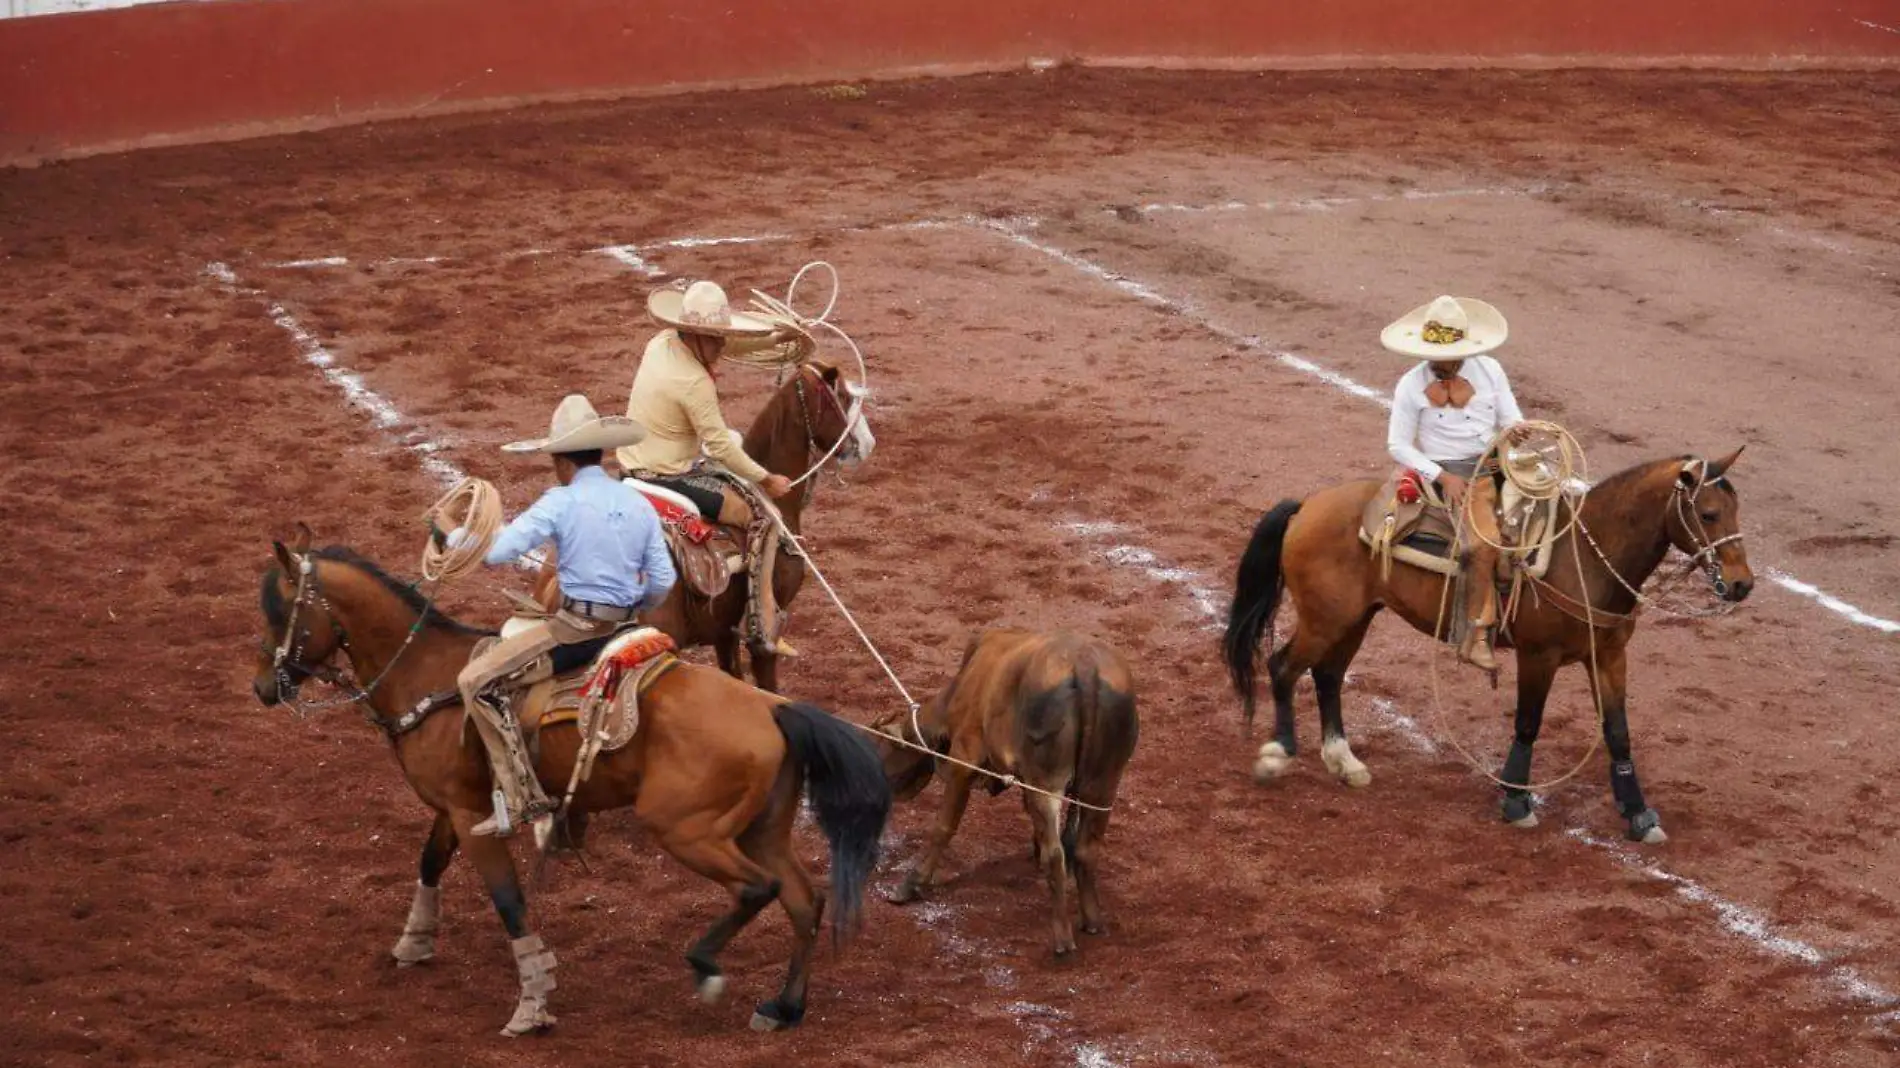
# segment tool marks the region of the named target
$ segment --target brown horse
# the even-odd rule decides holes
[[[744,451],[772,473],[796,479],[816,460],[837,446],[836,459],[849,464],[868,459],[874,443],[864,411],[864,394],[827,363],[813,361],[803,364],[775,391],[744,437]],[[747,576],[738,573],[720,596],[709,600],[689,588],[683,578],[663,606],[646,614],[643,621],[664,631],[683,648],[712,644],[721,667],[734,677],[743,678],[739,657],[748,586]],[[773,588],[778,606],[788,608],[804,584],[805,565],[786,545],[778,553]],[[788,529],[801,534],[803,512],[814,500],[819,475],[815,474],[798,490],[776,503]],[[775,648],[747,643],[753,681],[763,690],[776,692],[778,653]],[[551,550],[538,577],[536,598],[544,605],[558,603],[558,582]]]
[[[573,801],[577,814],[628,806],[661,847],[690,869],[728,888],[736,902],[686,953],[703,999],[715,1000],[724,990],[717,954],[750,920],[776,899],[790,918],[794,939],[788,977],[778,997],[757,1007],[752,1026],[760,1031],[796,1025],[804,1014],[809,962],[825,901],[791,846],[792,831],[804,793],[830,843],[834,933],[841,941],[859,919],[864,886],[874,866],[892,798],[874,747],[856,729],[812,706],[783,701],[709,667],[680,663],[641,697],[641,729],[625,748],[602,754]],[[388,741],[411,789],[438,814],[423,846],[415,900],[394,956],[406,965],[433,957],[441,877],[459,847],[466,850],[485,884],[516,951],[523,991],[505,1034],[523,1034],[553,1024],[545,999],[553,984],[553,956],[528,929],[524,896],[505,840],[468,834],[490,808],[489,765],[456,700],[430,715],[424,699],[455,688],[455,678],[484,632],[440,616],[415,591],[349,550],[336,547],[310,552],[274,543],[277,561],[262,578],[263,641],[253,691],[264,705],[294,702],[299,684],[312,676],[346,686],[332,659],[341,655],[362,687],[348,693]],[[579,747],[578,731],[569,723],[543,727],[535,770],[551,794],[565,790]]]
[[[1074,870],[1084,932],[1097,935],[1105,930],[1097,880],[1110,809],[1138,736],[1132,673],[1119,655],[1099,641],[1064,632],[1044,634],[1018,630],[992,630],[972,641],[956,677],[918,713],[916,730],[908,722],[887,724],[883,733],[1040,789],[1021,797],[1034,831],[1034,856],[1046,875],[1051,899],[1050,929],[1054,954],[1062,957],[1076,948],[1068,907],[1067,878]],[[958,828],[977,776],[967,768],[894,741],[879,740],[885,768],[897,796],[908,800],[922,791],[941,764],[947,780],[938,820],[919,862],[891,898],[899,904],[914,901],[931,882],[942,855]],[[1003,779],[987,779],[992,794],[1007,788]],[[1091,806],[1070,805],[1064,818],[1062,796]]]
[[[1587,492],[1577,525],[1553,546],[1547,581],[1527,587],[1508,632],[1518,665],[1515,740],[1501,771],[1503,819],[1517,826],[1536,825],[1529,791],[1532,754],[1553,677],[1566,664],[1591,664],[1593,628],[1595,668],[1590,680],[1601,714],[1612,792],[1633,841],[1664,841],[1659,818],[1644,800],[1632,759],[1626,714],[1627,644],[1634,632],[1637,592],[1674,546],[1705,571],[1719,597],[1734,603],[1746,599],[1754,583],[1739,534],[1738,495],[1726,474],[1741,451],[1712,463],[1686,457],[1654,462],[1618,473]],[[1266,663],[1276,711],[1275,737],[1260,750],[1254,776],[1264,783],[1286,770],[1296,752],[1292,697],[1299,677],[1312,671],[1322,720],[1322,758],[1329,771],[1355,786],[1368,785],[1371,776],[1347,743],[1341,712],[1341,683],[1376,613],[1388,607],[1423,633],[1437,634],[1447,578],[1407,565],[1394,566],[1388,579],[1358,536],[1362,513],[1381,484],[1366,480],[1326,489],[1302,501],[1283,500],[1261,518],[1237,569],[1236,590],[1224,640],[1224,657],[1251,724],[1254,712],[1256,657],[1262,637],[1270,632],[1283,589],[1291,596],[1298,617],[1292,635]]]

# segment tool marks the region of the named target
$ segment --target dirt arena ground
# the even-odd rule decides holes
[[[795,90],[536,110],[108,158],[0,175],[4,493],[5,760],[0,769],[0,1060],[7,1063],[714,1064],[1883,1065],[1900,1052],[1900,847],[1893,694],[1900,681],[1900,511],[1891,494],[1900,327],[1900,76],[1394,73],[1175,75],[1058,70],[1036,75],[872,87],[859,99]],[[789,939],[775,910],[734,944],[727,1004],[699,1006],[680,955],[721,905],[717,890],[659,856],[622,815],[596,822],[592,875],[563,870],[532,907],[562,962],[555,1034],[513,1044],[497,1038],[515,983],[500,929],[472,871],[451,869],[441,958],[401,973],[390,964],[427,819],[372,733],[347,710],[304,723],[250,698],[257,572],[296,520],[411,573],[420,513],[455,469],[493,478],[519,510],[544,476],[493,449],[538,427],[564,391],[619,406],[648,328],[640,311],[650,274],[708,276],[778,290],[802,262],[825,258],[845,279],[837,317],[869,352],[878,455],[809,513],[818,558],[911,686],[935,689],[976,627],[1002,623],[1093,629],[1139,660],[1144,734],[1110,834],[1111,933],[1051,962],[1015,799],[978,801],[952,854],[952,882],[908,910],[874,901],[862,940],[819,961],[807,1026],[782,1037],[745,1031],[750,1005],[776,988]],[[1403,368],[1375,342],[1386,320],[1440,290],[1492,296],[1513,319],[1507,358],[1526,409],[1579,430],[1597,472],[1676,453],[1749,448],[1736,473],[1760,591],[1739,613],[1704,621],[1646,620],[1632,660],[1635,756],[1672,841],[1625,847],[1600,766],[1549,794],[1540,830],[1501,827],[1492,793],[1443,742],[1502,753],[1507,696],[1449,668],[1448,711],[1433,716],[1424,640],[1390,620],[1376,627],[1347,690],[1346,719],[1375,784],[1348,792],[1307,752],[1288,781],[1256,788],[1209,627],[1253,518],[1274,500],[1382,469],[1383,394]],[[788,691],[867,721],[896,697],[815,589],[799,602]],[[1555,775],[1589,745],[1588,695],[1576,674],[1561,681],[1538,768]],[[937,797],[896,812],[882,883],[911,861]],[[754,412],[769,382],[735,369],[724,381],[735,422]],[[498,620],[500,601],[471,588],[452,599],[465,617]]]

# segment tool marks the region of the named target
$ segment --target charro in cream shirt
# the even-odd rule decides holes
[[[686,473],[699,459],[702,452],[742,478],[757,484],[770,474],[743,450],[723,420],[713,379],[673,329],[656,334],[647,344],[631,390],[626,414],[644,425],[648,435],[636,445],[620,448],[616,455],[624,469],[650,471],[664,476]],[[750,347],[743,341],[728,341],[729,350],[770,345],[768,338]]]

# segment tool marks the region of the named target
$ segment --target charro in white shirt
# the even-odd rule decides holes
[[[1435,378],[1432,362],[1421,362],[1398,381],[1388,430],[1388,451],[1396,462],[1419,473],[1429,481],[1436,481],[1447,463],[1468,464],[1478,459],[1498,433],[1524,420],[1503,367],[1492,357],[1481,355],[1463,359],[1454,375],[1470,383],[1474,395],[1463,408],[1431,405],[1426,391]]]

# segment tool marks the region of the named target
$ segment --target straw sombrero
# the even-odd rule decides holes
[[[1493,305],[1474,299],[1443,296],[1419,307],[1382,330],[1381,342],[1386,349],[1405,356],[1433,361],[1464,359],[1491,351],[1504,343],[1508,335],[1508,325],[1504,316]]]
[[[554,411],[548,437],[514,442],[501,446],[504,452],[557,454],[615,449],[639,443],[646,435],[645,428],[636,420],[623,416],[600,416],[584,395],[572,394],[564,398]]]
[[[772,334],[776,328],[774,324],[762,318],[732,310],[725,291],[716,283],[701,280],[682,287],[678,284],[653,291],[648,298],[648,312],[655,320],[683,332],[738,337],[762,337]]]

